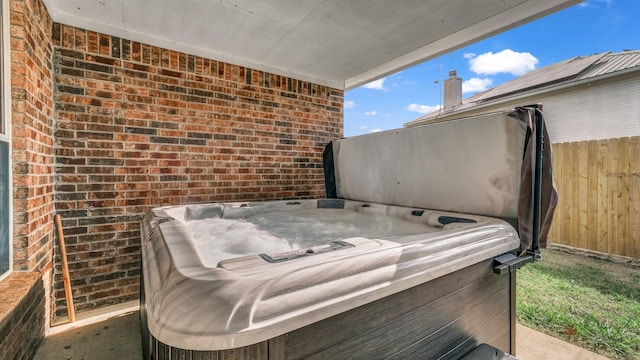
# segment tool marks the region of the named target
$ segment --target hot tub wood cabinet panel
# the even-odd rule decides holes
[[[511,338],[515,323],[511,308],[515,291],[511,291],[511,275],[498,276],[492,272],[492,261],[484,261],[426,283],[302,328],[285,335],[285,359],[457,359],[470,351],[480,343],[487,343],[507,352],[515,351]]]
[[[283,359],[285,358],[270,355],[270,340],[261,342],[260,343],[239,348],[216,351],[201,351],[181,349],[169,346],[152,338],[152,359],[159,360],[249,360],[262,360]],[[279,353],[283,353],[281,349]]]
[[[253,359],[257,360],[334,359],[457,359],[469,352],[480,343],[486,343],[511,354],[515,351],[514,337],[515,321],[513,306],[515,299],[515,273],[501,276],[492,272],[492,259],[462,269],[428,282],[293,331],[256,344],[228,350],[212,351],[197,351],[172,348],[152,338],[155,359]]]

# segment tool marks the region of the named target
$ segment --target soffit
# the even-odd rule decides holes
[[[579,2],[579,0],[489,0],[471,2],[467,0],[268,0],[43,0],[54,21],[61,23],[149,44],[343,89],[349,89],[446,53],[497,33]]]

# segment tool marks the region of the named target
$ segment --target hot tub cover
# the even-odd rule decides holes
[[[542,116],[542,105],[537,104],[508,110],[415,127],[393,130],[332,141],[325,150],[325,180],[327,195],[331,197],[484,215],[506,219],[517,226],[522,240],[522,251],[530,250],[533,240],[534,202],[534,169],[537,157],[535,140],[540,132],[543,138],[542,168],[541,223],[539,242],[544,247],[557,201],[557,192],[554,185],[551,144]],[[540,118],[541,129],[535,118]]]

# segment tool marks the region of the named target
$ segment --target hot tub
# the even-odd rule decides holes
[[[196,204],[159,207],[148,212],[141,224],[142,248],[141,313],[145,357],[157,359],[208,358],[261,359],[295,359],[460,358],[479,343],[488,343],[507,352],[515,351],[515,271],[500,275],[494,273],[495,258],[518,251],[522,242],[516,230],[521,169],[527,124],[504,113],[477,120],[451,124],[459,127],[452,133],[451,126],[425,127],[410,133],[405,131],[370,137],[334,141],[328,152],[327,192],[336,198],[236,203]],[[445,133],[460,136],[459,129],[497,132],[481,157],[471,151],[482,138],[463,145],[467,150],[447,154],[445,165],[437,153],[421,153],[425,146],[447,150]],[[439,172],[453,170],[430,187],[420,188],[439,175],[415,170],[416,163],[404,157],[412,166],[397,166],[397,156],[408,150],[421,154],[419,163]],[[468,166],[479,171],[460,179],[460,160],[477,162]],[[384,151],[372,151],[377,144],[383,143]],[[411,197],[405,190],[419,190]],[[374,173],[386,167],[385,173]]]

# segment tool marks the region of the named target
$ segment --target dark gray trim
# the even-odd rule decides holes
[[[323,163],[325,183],[326,197],[329,198],[337,198],[337,191],[335,177],[334,161],[333,150],[333,142],[329,142],[326,146],[323,152]]]
[[[10,208],[11,190],[9,185],[10,183],[10,156],[9,143],[0,140],[0,276],[11,269],[11,239],[9,238],[10,230]]]

